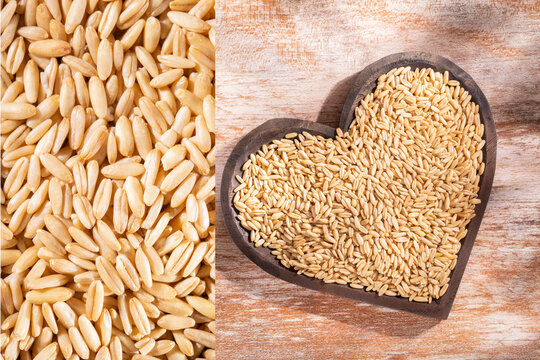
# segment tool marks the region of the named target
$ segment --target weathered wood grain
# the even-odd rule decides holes
[[[427,51],[448,57],[472,75],[490,101],[498,132],[497,168],[491,198],[449,319],[443,322],[376,307],[303,289],[279,280],[263,272],[242,255],[229,238],[218,215],[217,251],[218,355],[220,359],[531,359],[540,358],[540,163],[540,3],[536,1],[368,1],[260,1],[224,0],[218,3],[219,33],[217,52],[218,179],[228,154],[238,139],[255,126],[272,117],[293,117],[336,125],[350,82],[350,76],[377,59],[394,52],[414,50]]]

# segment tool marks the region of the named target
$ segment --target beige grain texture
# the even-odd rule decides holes
[[[1,32],[0,144],[1,148],[1,297],[2,320],[0,346],[2,359],[97,359],[101,360],[213,358],[214,344],[202,339],[176,338],[173,333],[189,328],[207,331],[213,319],[195,311],[187,301],[188,296],[197,297],[207,315],[215,304],[214,217],[210,222],[208,212],[214,212],[214,189],[208,189],[194,216],[184,202],[187,195],[196,196],[199,186],[215,176],[214,163],[207,169],[194,165],[214,152],[214,139],[201,124],[211,122],[192,111],[185,100],[174,95],[176,88],[197,89],[189,105],[214,96],[214,71],[197,63],[207,61],[199,56],[194,60],[188,59],[191,43],[186,39],[197,31],[197,47],[208,59],[215,60],[214,47],[208,45],[215,24],[213,2],[194,0],[183,9],[172,8],[170,1],[32,0],[18,2],[2,1]],[[182,252],[183,258],[176,257],[185,244],[188,237],[198,252]],[[183,20],[181,25],[173,24],[168,15],[173,10]],[[193,137],[193,149],[188,152],[181,142]],[[182,326],[170,324],[171,316],[182,319]],[[196,279],[196,286],[182,286],[187,279]]]
[[[538,276],[538,235],[540,231],[539,157],[540,135],[538,124],[540,99],[537,86],[540,65],[538,1],[480,1],[357,2],[331,1],[292,2],[288,1],[252,2],[234,0],[218,2],[219,53],[227,53],[227,62],[218,61],[219,83],[216,100],[218,118],[228,120],[217,124],[217,160],[218,178],[229,153],[243,135],[270,118],[289,117],[321,122],[335,127],[354,74],[383,56],[402,51],[426,51],[447,57],[472,76],[489,100],[497,128],[497,166],[492,193],[449,319],[440,321],[386,309],[305,289],[276,279],[258,268],[238,250],[226,232],[218,210],[217,279],[218,357],[240,359],[266,358],[279,359],[357,359],[506,358],[527,359],[539,357],[540,330]]]

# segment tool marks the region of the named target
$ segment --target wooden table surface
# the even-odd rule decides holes
[[[490,201],[449,319],[440,321],[385,309],[304,289],[277,279],[259,269],[236,248],[219,217],[217,238],[218,356],[221,360],[244,359],[540,359],[540,4],[539,0],[513,1],[365,1],[262,1],[218,0],[219,34],[217,51],[218,179],[228,154],[239,138],[255,126],[272,117],[293,117],[336,125],[353,74],[372,62],[391,53],[413,50],[432,52],[449,58],[468,72],[477,82],[490,102],[498,133],[497,169]]]

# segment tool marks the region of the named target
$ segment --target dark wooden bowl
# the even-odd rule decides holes
[[[452,306],[484,214],[491,189],[495,170],[496,158],[496,131],[489,104],[485,96],[472,78],[462,69],[446,58],[436,55],[420,52],[405,52],[387,56],[373,63],[358,73],[343,107],[339,126],[343,131],[347,130],[354,118],[354,109],[365,96],[374,91],[378,77],[396,67],[407,66],[414,68],[429,67],[441,72],[448,71],[451,79],[456,79],[471,95],[474,102],[479,105],[480,118],[485,127],[484,136],[486,143],[484,149],[485,171],[480,180],[479,198],[482,202],[475,207],[475,216],[468,225],[468,232],[465,238],[461,241],[462,245],[456,266],[452,272],[447,292],[441,298],[428,303],[409,302],[407,298],[384,296],[380,296],[376,293],[337,284],[328,284],[320,280],[297,274],[294,270],[284,268],[266,247],[256,248],[250,240],[248,231],[242,227],[236,218],[237,212],[232,203],[234,188],[238,185],[234,177],[242,174],[241,168],[249,155],[275,139],[283,138],[287,133],[294,132],[300,133],[304,131],[328,137],[335,136],[335,129],[319,123],[286,118],[272,119],[254,129],[242,138],[232,151],[224,168],[221,185],[221,202],[225,225],[230,235],[240,250],[257,265],[265,271],[281,279],[301,286],[330,294],[435,318],[446,319]]]

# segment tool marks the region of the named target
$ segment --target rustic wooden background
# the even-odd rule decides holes
[[[449,320],[439,321],[371,306],[297,287],[266,274],[242,255],[228,236],[220,219],[218,223],[218,355],[221,360],[248,359],[540,359],[540,13],[539,0],[443,1],[300,1],[222,0],[218,3],[219,31],[217,58],[218,163],[222,166],[237,140],[255,126],[272,117],[293,117],[336,125],[353,74],[372,62],[391,53],[413,50],[427,51],[448,57],[473,76],[490,101],[498,132],[498,160],[493,192]]]

